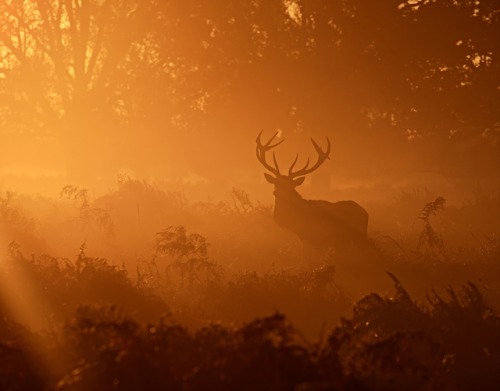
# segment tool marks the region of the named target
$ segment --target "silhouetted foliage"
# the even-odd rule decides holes
[[[423,254],[427,258],[434,258],[443,252],[445,244],[441,235],[435,231],[430,222],[430,217],[437,214],[437,212],[444,208],[445,199],[442,197],[437,197],[434,201],[427,203],[421,211],[418,218],[424,222],[424,227],[420,235],[418,244],[416,249],[419,254]]]
[[[384,253],[384,242],[369,249],[359,249],[326,258],[321,268],[278,266],[278,261],[300,259],[300,250],[274,238],[268,209],[250,208],[244,213],[230,202],[208,202],[195,207],[177,195],[162,191],[148,183],[128,178],[112,193],[95,200],[87,197],[87,208],[107,207],[118,234],[131,227],[133,233],[124,237],[136,239],[136,223],[150,228],[148,254],[133,265],[138,274],[132,276],[124,266],[116,266],[106,259],[88,255],[100,248],[95,244],[96,233],[114,241],[95,225],[87,233],[95,235],[75,247],[77,255],[70,259],[34,254],[25,257],[22,243],[12,240],[0,276],[0,347],[0,361],[5,363],[5,384],[13,389],[177,389],[181,390],[214,389],[352,390],[423,389],[494,389],[498,379],[500,321],[495,306],[499,301],[497,232],[493,223],[480,247],[461,248],[447,239],[439,259],[412,252],[418,244],[421,225],[415,226],[415,232],[402,231],[401,247],[408,258]],[[468,217],[494,210],[494,198],[473,198],[462,207],[442,208],[443,198],[429,203],[430,192],[404,194],[397,209],[412,222],[420,209],[422,220],[444,235],[453,234],[441,221]],[[20,215],[39,226],[13,194],[3,206],[10,211],[0,216],[6,223],[16,225],[8,216]],[[205,219],[217,222],[209,237],[173,224],[162,230],[153,229],[152,218],[162,228],[167,222],[185,219],[201,233],[200,227],[210,228]],[[377,286],[382,270],[390,270],[396,293],[390,296],[373,293],[385,288],[388,280]],[[231,241],[214,244],[207,238],[230,229]],[[255,263],[237,263],[239,255],[268,265],[262,270],[248,268]],[[420,304],[414,299],[423,285],[429,289],[426,301]],[[74,203],[69,218],[78,223],[81,202]],[[461,289],[438,290],[444,284],[460,285],[469,280]],[[28,332],[16,322],[21,319],[37,333]],[[75,232],[81,237],[80,224],[74,224]],[[33,311],[32,318],[19,316]],[[247,254],[246,243],[254,249]],[[263,237],[253,233],[258,228]]]
[[[82,242],[74,261],[45,255],[24,257],[20,243],[12,242],[8,249],[10,256],[7,266],[0,271],[0,280],[16,282],[16,298],[30,298],[29,292],[37,292],[35,306],[49,317],[50,332],[42,335],[31,334],[9,319],[16,317],[8,298],[4,296],[0,305],[2,378],[7,388],[20,390],[157,389],[197,390],[218,389],[320,390],[327,389],[353,390],[424,389],[493,390],[498,381],[500,323],[496,310],[491,307],[477,284],[468,282],[461,290],[449,289],[443,294],[431,289],[425,304],[417,304],[393,273],[388,273],[395,285],[395,294],[387,297],[372,293],[357,301],[350,316],[344,319],[330,332],[340,317],[348,314],[352,299],[346,291],[354,292],[345,282],[359,280],[363,284],[370,283],[383,266],[415,284],[415,273],[434,283],[456,274],[470,278],[476,270],[464,264],[467,254],[446,246],[442,249],[445,262],[421,255],[416,263],[371,252],[353,252],[315,269],[289,270],[273,267],[264,272],[242,271],[228,273],[227,268],[209,258],[214,249],[203,235],[191,233],[183,226],[169,226],[154,237],[151,257],[137,262],[137,278],[132,280],[125,268],[115,266],[103,258],[89,257],[89,241]],[[105,197],[99,202],[136,203],[153,206],[158,202],[190,210],[190,205],[151,186],[128,179],[118,193]],[[202,212],[246,233],[246,223],[253,227],[267,216],[259,208],[243,213],[236,207],[219,208],[218,203],[206,203]],[[491,238],[477,251],[475,269],[488,275],[488,293],[494,298],[498,295],[494,261],[498,247]],[[441,213],[442,199],[438,198],[421,209],[423,223],[428,223],[433,213]],[[416,210],[429,195],[407,199]],[[270,261],[276,252],[268,253],[265,247],[256,254]],[[142,224],[149,218],[144,207],[140,216]],[[40,357],[52,357],[52,364],[43,363]],[[322,339],[321,323],[329,336]],[[89,198],[87,207],[92,210],[94,201]]]
[[[47,255],[33,256],[28,260],[22,253],[19,244],[12,242],[9,247],[10,261],[6,272],[15,276],[18,291],[21,296],[27,291],[44,292],[37,299],[42,308],[38,309],[46,312],[48,322],[52,316],[58,319],[67,316],[83,303],[89,302],[99,304],[116,304],[134,312],[139,319],[147,320],[156,318],[159,313],[167,310],[166,305],[155,295],[132,284],[125,269],[112,265],[105,259],[88,257],[85,253],[85,242],[80,248],[79,253],[74,261],[54,257]]]
[[[352,320],[343,322],[342,326],[335,331],[330,342],[340,346],[341,357],[345,359],[343,364],[350,374],[369,386],[369,389],[421,389],[425,387],[432,389],[438,389],[446,384],[459,389],[493,389],[498,382],[498,376],[492,368],[500,361],[500,350],[494,347],[499,339],[497,333],[499,325],[498,318],[484,302],[484,298],[475,284],[467,284],[459,295],[450,288],[447,299],[434,292],[430,298],[427,306],[417,306],[396,278],[391,275],[396,284],[396,295],[392,298],[384,298],[374,293],[356,304]],[[484,334],[489,342],[485,343]]]
[[[155,246],[155,251],[158,253],[164,253],[177,258],[180,259],[191,257],[195,257],[206,258],[208,245],[206,238],[198,234],[191,234],[187,235],[185,227],[181,226],[173,227],[171,226],[160,232],[157,235]]]
[[[42,375],[42,367],[29,343],[34,337],[4,317],[0,319],[0,354],[2,381],[6,390],[86,390],[90,389],[103,390],[171,389],[178,390],[320,390],[329,389],[352,390],[438,390],[443,389],[472,390],[494,390],[499,381],[498,366],[500,359],[500,324],[498,315],[486,302],[479,288],[470,282],[460,292],[450,289],[445,297],[433,292],[424,306],[416,304],[396,277],[391,274],[397,292],[392,296],[384,297],[374,293],[357,302],[351,318],[342,320],[325,342],[308,343],[281,313],[254,319],[236,327],[213,323],[191,331],[168,316],[152,323],[139,323],[115,305],[84,305],[49,335],[36,337],[49,362],[61,362],[51,376]]]
[[[90,198],[88,189],[80,189],[77,187],[71,185],[67,185],[62,188],[59,196],[76,202],[79,210],[79,218],[82,225],[82,229],[85,230],[89,229],[91,225],[95,225],[100,228],[107,231],[108,235],[113,235],[113,227],[109,212],[108,210],[92,205]]]
[[[20,390],[42,390],[46,380],[40,371],[40,363],[38,363],[34,356],[33,340],[39,337],[33,335],[21,325],[10,320],[6,315],[0,302],[0,389],[9,391]]]

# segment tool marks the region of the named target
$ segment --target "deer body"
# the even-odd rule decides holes
[[[322,200],[306,200],[294,189],[304,182],[305,175],[315,170],[328,158],[330,150],[330,142],[325,152],[312,140],[314,146],[319,155],[318,160],[314,166],[309,169],[309,159],[304,168],[293,172],[297,157],[289,170],[288,175],[282,175],[279,170],[275,155],[273,155],[274,167],[268,164],[265,158],[265,152],[281,143],[283,140],[271,146],[276,134],[264,146],[260,143],[260,133],[257,142],[257,158],[274,176],[265,173],[266,180],[274,185],[275,204],[274,213],[274,218],[277,223],[296,234],[304,244],[317,248],[325,248],[332,247],[338,250],[352,244],[366,242],[367,232],[368,214],[360,205],[353,201],[340,201],[334,203]]]
[[[368,213],[359,205],[353,201],[341,201],[333,203],[321,200],[305,200],[296,192],[292,195],[276,195],[275,201],[274,216],[275,221],[281,226],[288,229],[297,235],[303,243],[318,248],[333,247],[337,249],[342,248],[350,244],[360,243],[366,239],[368,219]]]

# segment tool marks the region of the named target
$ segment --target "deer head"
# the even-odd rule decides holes
[[[258,161],[269,171],[264,174],[267,181],[274,184],[275,203],[274,208],[274,218],[277,223],[295,233],[305,244],[318,248],[332,248],[340,249],[352,243],[358,243],[366,241],[368,218],[368,214],[360,205],[353,201],[344,201],[332,202],[321,200],[305,200],[295,189],[304,182],[305,176],[317,170],[329,157],[331,146],[328,137],[325,151],[312,138],[311,140],[317,154],[317,161],[311,165],[309,158],[302,168],[296,169],[298,154],[289,169],[287,174],[281,174],[275,153],[273,151],[272,164],[266,159],[266,154],[285,140],[275,141],[277,133],[272,136],[265,144],[261,142],[261,131],[256,140],[256,153]]]
[[[306,164],[302,168],[294,170],[298,160],[299,155],[297,154],[286,175],[281,174],[275,153],[273,151],[273,165],[269,164],[266,159],[266,153],[280,144],[285,140],[283,139],[273,144],[273,142],[279,133],[275,133],[264,145],[261,141],[262,130],[256,140],[256,153],[258,161],[272,174],[264,173],[266,180],[275,186],[275,196],[279,196],[283,194],[297,194],[295,188],[302,184],[305,180],[305,176],[311,173],[320,167],[329,156],[331,148],[330,141],[327,137],[327,146],[325,151],[311,138],[312,143],[318,155],[316,163],[310,167],[310,160],[308,157]]]

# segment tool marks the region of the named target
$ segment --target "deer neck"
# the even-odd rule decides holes
[[[287,227],[292,228],[290,225],[293,225],[296,220],[296,215],[300,214],[300,210],[303,206],[304,200],[300,194],[297,191],[293,190],[282,194],[276,195],[275,199],[274,218],[279,224]]]

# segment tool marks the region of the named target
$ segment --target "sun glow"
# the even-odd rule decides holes
[[[344,389],[353,384],[363,389],[489,389],[481,383],[498,379],[498,310],[500,303],[500,104],[499,41],[500,15],[488,1],[239,0],[0,0],[0,389],[24,390],[165,389]],[[450,301],[435,296],[434,288],[465,285],[464,301],[450,289]],[[470,281],[487,287],[491,306]]]
[[[34,287],[39,286],[38,281],[34,281],[22,264],[26,261],[19,258],[20,254],[17,242],[5,243],[6,236],[0,220],[0,249],[9,249],[10,254],[0,250],[0,308],[4,315],[27,328],[32,332],[37,333],[46,332],[52,329],[58,320],[54,318],[49,304],[39,299],[44,297],[43,292],[39,291]],[[44,376],[51,377],[59,373],[64,365],[64,358],[50,350],[33,334],[22,337],[28,339],[23,342],[31,345],[30,353],[33,359],[40,363],[44,369]]]

